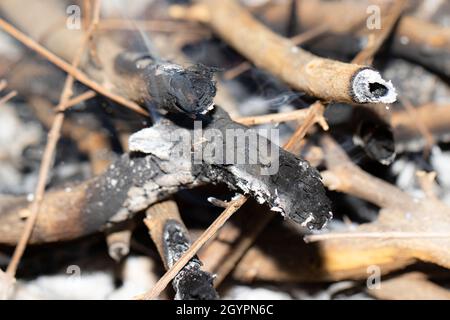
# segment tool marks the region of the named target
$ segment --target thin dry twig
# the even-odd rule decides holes
[[[385,300],[450,300],[450,291],[444,287],[442,287],[430,280],[428,278],[426,274],[419,272],[408,272],[389,279],[383,280],[380,287],[369,289],[367,287],[366,292],[370,295],[378,299]]]
[[[239,63],[237,66],[233,67],[225,72],[224,72],[223,76],[225,80],[231,80],[235,78],[245,72],[251,69],[252,65],[250,62],[246,61]]]
[[[291,40],[294,44],[298,46],[319,36],[326,32],[329,28],[324,24],[323,24],[299,34],[291,38]],[[249,61],[245,61],[226,71],[223,76],[225,80],[230,80],[235,78],[241,74],[251,69],[252,65]]]
[[[240,123],[244,125],[250,126],[271,123],[278,123],[292,121],[304,122],[308,117],[311,111],[308,107],[307,109],[294,110],[294,111],[279,113],[268,114],[259,116],[241,117],[234,118],[233,120]],[[329,130],[325,120],[317,118],[317,120],[321,126],[324,131]],[[323,118],[323,114],[321,117]]]
[[[6,88],[7,84],[7,81],[4,79],[3,78],[0,82],[0,91],[1,91]]]
[[[366,47],[358,53],[356,57],[352,61],[353,63],[360,64],[372,64],[375,55],[381,47],[382,45],[393,30],[403,11],[407,3],[407,0],[399,0],[395,1],[391,8],[389,8],[389,14],[383,17],[382,29],[377,29],[368,35],[368,43]]]
[[[48,140],[44,152],[39,172],[39,176],[32,203],[30,213],[28,217],[21,237],[16,247],[10,262],[7,268],[6,273],[11,277],[15,276],[20,260],[23,255],[37,219],[45,191],[46,182],[53,158],[56,147],[60,134],[64,119],[64,113],[58,113],[55,117],[51,128],[48,134]],[[82,45],[76,54],[72,64],[72,68],[76,69],[81,59],[83,53],[86,48],[90,36],[94,30],[100,13],[100,0],[96,0],[95,11],[93,20],[84,40]],[[74,83],[74,76],[68,75],[65,82],[63,90],[61,94],[59,105],[64,105],[72,94],[72,87]]]
[[[419,182],[421,188],[424,192],[427,198],[431,200],[439,201],[434,189],[435,185],[435,181],[437,174],[433,171],[434,172],[416,171],[416,176]]]
[[[97,94],[94,90],[89,90],[79,95],[68,100],[66,103],[62,105],[62,104],[56,107],[57,111],[59,111],[63,112],[72,107],[78,104],[95,97]]]
[[[6,95],[1,98],[0,99],[0,106],[7,102],[13,98],[17,95],[17,91],[12,91],[10,92]]]
[[[92,80],[84,73],[77,68],[71,65],[36,42],[4,20],[0,18],[0,27],[9,34],[26,46],[44,57],[58,67],[82,83],[119,104],[128,108],[140,114],[148,116],[148,112],[135,103],[120,96],[113,93],[103,86]]]
[[[371,238],[380,239],[418,239],[441,238],[450,238],[450,234],[448,233],[419,232],[347,232],[343,233],[330,233],[320,234],[308,235],[304,237],[305,242],[309,243],[314,242],[326,240],[337,239]]]
[[[435,140],[432,134],[419,115],[417,110],[407,98],[402,97],[400,100],[406,111],[411,118],[412,122],[416,125],[417,129],[422,135],[425,140],[426,144],[424,150],[424,155],[428,155],[432,148],[435,144]]]
[[[210,32],[200,25],[189,22],[185,22],[166,20],[133,20],[113,19],[103,19],[102,20],[98,27],[99,31],[120,30],[136,30],[136,28],[143,31],[164,32],[182,32],[191,34],[208,35]]]

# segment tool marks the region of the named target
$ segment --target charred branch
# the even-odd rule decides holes
[[[189,249],[191,242],[189,234],[180,217],[176,203],[172,200],[168,200],[152,205],[146,212],[146,218],[144,221],[148,228],[151,236],[167,269],[171,268],[176,261]],[[217,299],[218,295],[213,286],[213,277],[211,274],[201,270],[202,263],[197,257],[193,257],[187,264],[178,274],[175,278],[172,283],[176,293],[175,298],[181,300],[204,300]]]
[[[72,239],[104,229],[116,223],[125,221],[154,203],[184,188],[190,188],[206,183],[225,183],[232,189],[248,194],[288,218],[308,228],[315,229],[323,227],[331,217],[330,205],[317,171],[306,162],[283,150],[253,130],[233,122],[223,110],[216,106],[203,129],[207,133],[215,132],[218,136],[199,136],[195,139],[195,130],[186,128],[167,120],[137,133],[130,138],[130,150],[135,151],[124,155],[109,167],[105,173],[80,184],[57,190],[50,190],[43,199],[42,210],[47,214],[39,216],[30,242],[34,243],[58,241]],[[24,222],[18,213],[22,210],[27,210],[29,204],[25,197],[4,197],[1,206],[0,228],[2,228],[0,243],[16,243]],[[256,154],[263,157],[254,164],[239,164],[216,162],[210,152],[214,150],[230,150],[235,155],[243,155],[248,159]],[[243,145],[224,141],[221,137],[226,137],[226,130],[257,136],[257,140],[248,139],[252,143]],[[198,144],[203,155],[202,162],[194,163],[190,156],[186,158],[180,157],[180,150],[193,150]],[[273,151],[272,158],[266,158],[266,149],[259,146],[266,146]],[[278,164],[278,171],[264,175],[274,164]],[[187,143],[180,143],[180,137],[192,139]],[[177,133],[176,140],[173,133]]]
[[[253,18],[251,14],[234,1],[222,1],[206,0],[200,2],[200,9],[197,5],[194,9],[200,11],[201,15],[200,19],[210,25],[218,35],[256,65],[268,71],[281,79],[293,88],[325,100],[352,103],[391,103],[396,101],[396,92],[391,82],[384,80],[376,70],[362,65],[344,63],[316,56],[298,47],[291,41],[276,34]],[[189,8],[186,12],[182,11],[175,14],[181,17],[189,14]]]

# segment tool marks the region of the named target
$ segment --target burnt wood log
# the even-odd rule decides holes
[[[254,131],[231,120],[219,106],[202,120],[204,136],[195,137],[199,131],[194,129],[192,120],[183,116],[171,120],[163,119],[154,126],[137,133],[130,138],[130,148],[133,152],[125,154],[109,167],[105,173],[79,184],[48,191],[43,201],[42,208],[29,243],[53,242],[73,239],[102,230],[129,219],[136,213],[182,189],[189,188],[209,183],[225,183],[230,188],[250,195],[286,217],[311,229],[321,229],[332,216],[329,201],[325,194],[319,173],[305,161],[282,149]],[[18,240],[25,222],[22,217],[26,215],[30,202],[24,197],[3,196],[0,200],[0,243],[13,244]],[[209,154],[212,149],[228,151],[230,148],[234,155],[243,154],[248,161],[244,163],[219,163]],[[230,143],[219,138],[226,136],[227,130],[248,135],[256,135],[257,141],[250,139],[250,144]],[[200,160],[191,158],[180,157],[180,150],[196,150],[204,154]],[[267,158],[265,153],[267,149],[276,151]],[[249,161],[256,154],[257,162]],[[277,170],[270,172],[273,167],[277,162]],[[185,138],[192,139],[187,142],[179,141]],[[207,136],[212,132],[218,135]]]

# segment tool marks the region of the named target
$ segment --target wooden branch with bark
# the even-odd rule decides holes
[[[265,69],[281,79],[293,88],[325,100],[352,103],[391,103],[396,101],[395,89],[389,81],[384,80],[377,71],[362,65],[344,63],[318,57],[298,47],[291,41],[276,34],[253,18],[246,10],[233,0],[220,2],[212,0],[205,0],[192,9],[199,13],[199,20],[206,22],[228,43],[257,66]],[[180,18],[193,15],[177,7],[172,16]]]
[[[269,162],[243,165],[216,164],[212,158],[204,158],[201,164],[192,164],[191,158],[180,158],[179,139],[190,138],[195,132],[167,120],[130,137],[130,150],[135,153],[126,154],[111,165],[105,173],[83,183],[48,192],[42,203],[42,209],[48,214],[38,219],[30,243],[37,243],[68,240],[101,230],[113,224],[127,220],[135,213],[144,210],[150,205],[184,188],[190,188],[207,183],[225,183],[231,188],[250,195],[256,198],[284,216],[309,228],[322,228],[331,217],[330,207],[317,171],[306,162],[281,149],[277,150],[279,170],[275,175],[260,175],[263,170],[276,162],[269,159]],[[2,230],[0,243],[15,243],[24,222],[18,213],[22,210],[28,210],[28,201],[23,197],[8,197],[3,197],[0,224]],[[226,129],[239,130],[244,134],[254,134],[270,146],[271,142],[257,135],[254,131],[234,122],[217,106],[206,129],[214,129],[226,136]],[[209,144],[202,143],[200,151],[232,149],[233,154],[243,154],[247,156],[254,146],[242,150],[234,141],[229,146],[222,140],[216,139]],[[190,143],[181,147],[189,151],[199,141],[192,139]],[[294,180],[299,188],[292,188],[293,168],[296,172]],[[174,132],[181,134],[172,138],[178,140],[170,140]],[[298,203],[292,199],[301,199]],[[64,219],[60,218],[63,211]]]

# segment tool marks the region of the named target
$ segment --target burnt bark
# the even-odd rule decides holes
[[[259,140],[244,145],[236,144],[230,145],[220,139],[215,139],[209,144],[203,143],[204,137],[195,137],[192,119],[188,119],[184,116],[170,120],[165,118],[152,127],[133,135],[130,140],[130,149],[135,151],[124,155],[108,168],[106,172],[88,181],[75,185],[49,191],[44,198],[41,211],[46,213],[39,216],[30,243],[37,243],[68,240],[99,231],[130,218],[136,213],[182,189],[189,188],[208,183],[225,183],[232,189],[250,195],[286,217],[311,229],[321,229],[331,217],[330,202],[326,196],[319,173],[305,161],[284,150],[250,129],[231,120],[226,112],[217,107],[202,120],[203,129],[214,129],[223,134],[229,129],[233,130],[242,129],[243,134],[255,134]],[[14,244],[21,234],[24,222],[19,213],[28,210],[29,203],[25,197],[7,197],[4,202],[0,200],[0,242]],[[274,156],[251,163],[247,162],[240,164],[215,162],[213,157],[206,155],[198,163],[192,158],[180,157],[180,149],[194,150],[198,145],[203,153],[207,153],[211,148],[220,149],[234,148],[235,154],[244,154],[247,159],[252,156],[251,150],[255,149],[258,156],[265,156],[260,146],[265,144],[277,151]],[[193,137],[188,143],[173,138],[174,131],[178,135]],[[276,162],[279,169],[271,174],[262,174]],[[141,145],[137,138],[144,138],[145,144]]]

